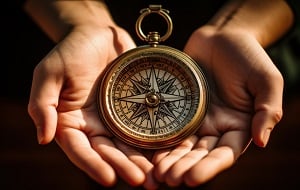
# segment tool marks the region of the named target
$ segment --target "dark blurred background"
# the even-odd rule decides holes
[[[24,12],[21,7],[21,1],[4,1],[1,9],[2,57],[1,70],[0,119],[1,123],[0,142],[0,189],[57,189],[98,189],[102,188],[71,163],[54,141],[48,145],[42,146],[37,144],[35,127],[27,113],[27,108],[33,69],[43,56],[55,45]],[[196,189],[214,190],[225,189],[235,190],[272,189],[300,189],[299,173],[300,169],[300,122],[299,117],[300,109],[300,26],[299,21],[287,36],[267,50],[274,62],[284,75],[286,83],[284,97],[284,117],[272,133],[268,146],[263,149],[251,144],[248,150],[237,162],[233,167],[223,172],[211,181]],[[121,182],[117,187],[112,188],[131,189]],[[299,10],[299,3],[295,3],[295,8]]]

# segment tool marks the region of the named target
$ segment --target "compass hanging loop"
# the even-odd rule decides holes
[[[164,8],[163,10],[161,5],[149,5],[149,7],[141,10],[140,12],[141,14],[137,20],[136,25],[136,32],[140,39],[144,41],[147,41],[150,45],[155,46],[161,42],[166,40],[167,39],[168,39],[172,32],[173,28],[173,24],[171,19],[169,15],[169,11],[165,9]],[[148,35],[145,35],[141,27],[143,19],[148,15],[153,13],[158,14],[164,18],[168,26],[167,29],[166,33],[162,36],[157,32],[149,32]]]

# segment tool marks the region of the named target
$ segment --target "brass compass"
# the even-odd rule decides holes
[[[128,51],[122,54],[109,65],[102,79],[98,89],[98,104],[99,114],[102,120],[112,134],[123,141],[129,144],[140,148],[153,149],[165,148],[176,145],[198,130],[205,115],[208,105],[209,92],[207,83],[204,74],[199,66],[193,59],[183,52],[171,47],[163,45],[159,45],[159,42],[165,41],[171,34],[173,27],[172,22],[167,10],[162,9],[161,5],[150,5],[148,8],[141,10],[141,14],[136,23],[136,31],[139,37],[148,43],[148,45],[141,46]],[[158,32],[150,32],[146,37],[141,28],[141,24],[144,18],[150,14],[158,14],[163,17],[169,27],[167,31],[161,38]]]

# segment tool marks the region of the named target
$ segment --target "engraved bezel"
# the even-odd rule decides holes
[[[136,147],[150,149],[155,149],[164,148],[176,145],[189,136],[195,133],[199,128],[207,110],[209,99],[209,92],[207,83],[203,72],[196,62],[185,53],[171,47],[162,45],[158,45],[154,47],[146,45],[128,51],[121,55],[108,66],[98,87],[98,108],[100,117],[111,133],[123,141]],[[152,92],[151,90],[155,89],[160,92]],[[139,97],[146,97],[140,101]]]

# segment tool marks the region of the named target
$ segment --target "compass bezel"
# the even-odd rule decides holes
[[[112,134],[121,140],[133,146],[148,149],[156,149],[165,148],[176,145],[184,140],[184,139],[193,134],[199,129],[207,111],[209,100],[209,91],[207,82],[203,71],[197,63],[189,56],[183,52],[171,47],[162,45],[158,45],[154,47],[149,45],[145,45],[125,52],[117,58],[108,66],[98,87],[98,94],[97,98],[99,114],[104,124]],[[133,130],[126,125],[118,116],[117,112],[114,108],[113,86],[116,79],[122,72],[126,71],[126,67],[131,64],[133,59],[139,59],[148,58],[149,56],[169,58],[173,63],[189,71],[194,76],[190,76],[187,78],[195,78],[197,86],[199,92],[198,95],[199,102],[194,114],[186,125],[180,128],[176,128],[168,133],[147,135]]]

